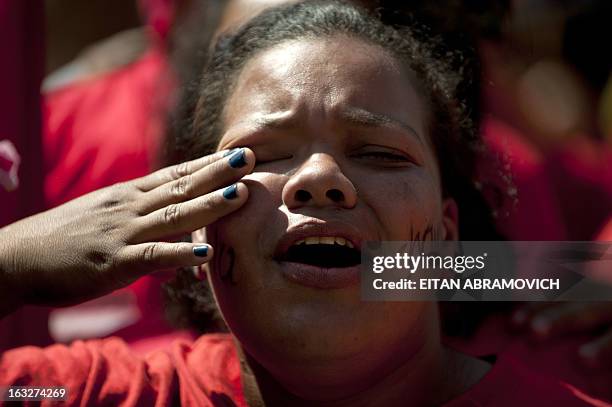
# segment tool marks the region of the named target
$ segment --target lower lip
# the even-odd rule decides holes
[[[319,289],[336,289],[345,288],[359,283],[360,267],[356,266],[341,268],[323,268],[301,263],[281,261],[279,264],[281,272],[285,278],[293,282],[306,286]]]

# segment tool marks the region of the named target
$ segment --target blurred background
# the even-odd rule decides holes
[[[166,122],[185,77],[200,65],[190,63],[194,49],[204,55],[212,38],[234,28],[264,8],[285,1],[231,0],[45,0],[0,0],[0,38],[2,54],[0,69],[0,226],[59,204],[95,189],[146,174],[164,164],[163,151]],[[589,240],[612,241],[612,79],[611,75],[612,2],[605,0],[555,0],[459,1],[365,1],[360,3],[377,10],[393,23],[400,23],[407,13],[415,13],[426,20],[450,43],[464,48],[480,81],[471,89],[475,114],[481,121],[481,130],[489,148],[489,159],[483,159],[479,182],[496,208],[498,227],[511,240]],[[193,334],[173,329],[165,320],[160,285],[170,274],[159,272],[109,296],[74,307],[56,310],[26,307],[0,322],[0,349],[28,344],[37,345],[113,335],[121,336],[141,352],[169,343],[170,339]],[[502,162],[503,176],[495,169]]]

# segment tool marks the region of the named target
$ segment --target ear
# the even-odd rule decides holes
[[[459,218],[458,207],[454,199],[450,198],[446,198],[443,202],[442,215],[443,234],[442,238],[446,241],[455,241],[459,240]]]

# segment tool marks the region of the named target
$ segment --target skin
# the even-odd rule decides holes
[[[24,304],[70,305],[100,296],[127,285],[142,276],[156,270],[200,265],[213,257],[213,249],[209,245],[207,256],[199,257],[193,251],[199,244],[172,242],[173,238],[189,233],[196,227],[202,227],[239,208],[248,199],[248,190],[243,183],[238,182],[238,196],[231,200],[225,199],[222,193],[224,189],[251,171],[255,162],[253,152],[245,148],[246,164],[239,169],[229,166],[229,158],[221,152],[178,165],[166,168],[144,177],[98,190],[53,209],[16,222],[0,229],[0,317],[9,313]]]
[[[258,157],[254,172],[242,179],[249,188],[250,200],[239,210],[206,229],[207,240],[218,250],[209,277],[223,315],[244,353],[243,373],[246,395],[252,405],[292,403],[314,405],[366,405],[374,400],[400,405],[409,397],[417,405],[434,404],[453,397],[475,382],[487,369],[478,362],[448,351],[441,347],[437,305],[430,302],[392,303],[360,301],[359,285],[330,290],[309,288],[284,279],[272,254],[284,233],[308,222],[343,224],[354,229],[363,240],[407,240],[430,229],[434,238],[457,240],[457,209],[452,199],[443,199],[435,155],[427,136],[428,109],[400,64],[382,50],[351,38],[335,37],[331,40],[301,40],[280,44],[255,56],[243,69],[225,108],[225,130],[219,149],[248,145]],[[333,189],[341,191],[341,199],[330,199],[326,193]],[[301,199],[298,191],[308,191],[310,199]],[[195,238],[203,239],[203,233],[196,233]]]

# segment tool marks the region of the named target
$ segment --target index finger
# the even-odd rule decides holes
[[[168,182],[173,181],[187,175],[191,174],[208,165],[224,157],[231,150],[222,150],[215,153],[189,161],[163,168],[143,177],[136,179],[132,181],[137,188],[143,192],[147,192]]]

